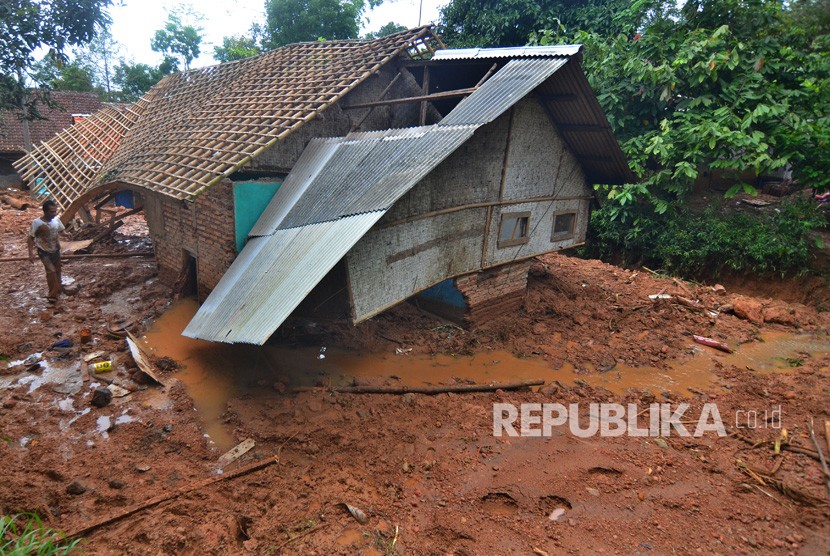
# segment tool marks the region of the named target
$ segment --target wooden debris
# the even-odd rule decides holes
[[[410,393],[427,394],[452,393],[487,392],[499,390],[513,390],[525,388],[533,386],[540,386],[545,384],[544,380],[538,379],[499,384],[464,384],[429,386],[417,387],[419,386],[407,387],[375,387],[371,386],[347,387],[336,389],[334,390],[339,393],[366,394],[403,394]]]
[[[714,348],[727,353],[733,353],[732,349],[726,344],[722,342],[714,340],[710,338],[696,335],[692,335],[695,342]]]
[[[828,497],[830,497],[830,469],[828,469],[828,465],[820,445],[816,437],[814,429],[814,421],[811,415],[808,429],[812,440],[816,448],[816,449],[822,469],[824,472],[825,483],[828,493]]]
[[[126,340],[131,354],[139,369],[157,383],[165,387],[165,385],[155,374],[152,367],[143,351],[139,347],[136,339],[131,333],[127,332]]]
[[[119,253],[83,254],[76,254],[62,255],[62,260],[88,258],[118,258],[141,257],[152,257],[156,254],[152,251],[139,251],[141,252]],[[29,261],[29,256],[24,257],[14,257],[0,258],[0,263],[5,262],[20,262]]]
[[[230,473],[201,480],[143,502],[113,516],[99,520],[67,535],[66,539],[71,539],[85,536],[101,527],[118,521],[144,510],[193,491],[201,489],[219,482],[234,479],[265,468],[277,463],[277,457],[272,457],[263,461],[259,461]]]
[[[750,477],[762,486],[772,486],[782,494],[800,504],[815,507],[827,506],[827,503],[809,494],[790,486],[783,482],[758,470],[751,469],[747,464],[740,460],[736,460],[736,465],[742,472]]]
[[[679,280],[677,278],[673,278],[672,280],[679,288],[683,290],[683,291],[687,296],[691,298],[695,297],[691,291]]]
[[[98,351],[87,354],[83,358],[84,362],[89,362],[96,358],[101,357],[105,355],[105,351]]]
[[[93,240],[84,240],[80,241],[61,241],[61,253],[62,257],[66,255],[70,255],[87,248],[93,243]]]
[[[247,438],[222,455],[217,462],[217,468],[222,469],[249,451],[255,447],[255,442],[252,438]]]

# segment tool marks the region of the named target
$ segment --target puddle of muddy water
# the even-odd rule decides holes
[[[326,349],[324,358],[319,358],[324,346],[296,349],[273,346],[240,346],[220,344],[186,338],[179,335],[199,307],[193,300],[185,300],[175,305],[156,322],[144,338],[144,345],[159,356],[170,356],[184,365],[177,376],[185,385],[201,416],[208,434],[220,450],[232,447],[233,439],[220,421],[228,400],[238,395],[266,396],[275,395],[273,385],[278,382],[293,387],[325,385],[335,387],[351,385],[356,377],[396,377],[394,382],[408,386],[431,385],[454,382],[455,378],[483,383],[536,379],[574,385],[578,379],[592,386],[605,388],[619,395],[632,388],[649,390],[656,395],[667,391],[686,396],[690,390],[706,390],[716,384],[715,368],[718,363],[753,369],[759,372],[785,372],[808,352],[814,356],[830,352],[830,343],[827,338],[770,331],[762,335],[765,341],[735,346],[735,354],[726,354],[689,342],[688,349],[694,355],[673,362],[668,369],[616,365],[610,372],[578,374],[569,362],[554,370],[544,359],[522,359],[504,351],[485,352],[466,357],[415,355],[396,355],[392,353],[362,353],[331,348]]]

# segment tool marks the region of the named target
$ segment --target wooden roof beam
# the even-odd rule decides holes
[[[378,106],[416,102],[440,100],[447,98],[455,98],[469,95],[476,91],[478,87],[469,88],[442,92],[419,96],[384,100],[366,103],[355,104],[346,106],[342,106],[342,109],[353,109],[368,108]]]

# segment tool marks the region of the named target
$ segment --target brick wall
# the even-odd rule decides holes
[[[236,257],[233,197],[231,180],[224,180],[198,197],[195,202],[179,201],[157,194],[146,194],[145,208],[149,229],[154,241],[160,281],[168,285],[173,285],[187,259],[186,251],[196,257],[199,301],[203,301],[214,287]]]
[[[464,295],[468,305],[466,322],[474,326],[484,324],[492,320],[508,315],[522,307],[526,296],[528,271],[531,265],[531,259],[507,264],[475,273],[457,277],[455,281],[456,288]]]

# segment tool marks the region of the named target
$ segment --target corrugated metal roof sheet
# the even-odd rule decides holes
[[[440,50],[435,53],[432,59],[437,60],[480,59],[505,58],[536,57],[570,57],[579,53],[582,48],[582,44],[571,45],[533,46],[497,48],[476,48],[444,50]]]
[[[360,137],[350,136],[340,142],[332,156],[328,158],[308,191],[293,207],[277,228],[282,229],[335,219],[343,216],[388,208],[433,168],[444,159],[473,134],[476,126],[454,127],[437,125],[427,128],[420,128],[417,134],[409,130],[390,130],[382,137]]]
[[[463,100],[441,121],[441,125],[454,125],[475,124],[480,125],[491,122],[519,100],[528,94],[568,62],[568,58],[528,58],[526,59],[515,59],[510,61],[471,95]]]
[[[184,336],[231,343],[263,344],[312,289],[385,212],[377,211],[302,227],[277,231],[272,235],[250,239],[246,246],[183,332]]]

